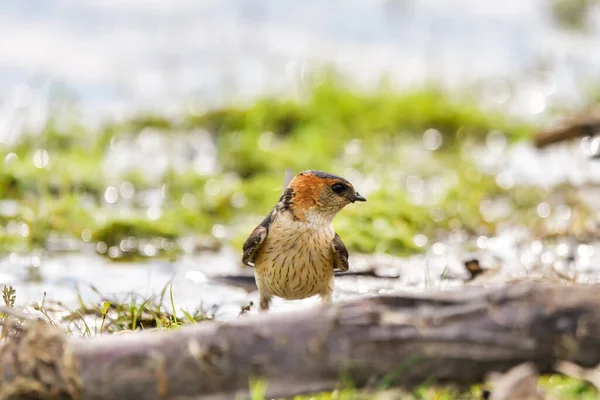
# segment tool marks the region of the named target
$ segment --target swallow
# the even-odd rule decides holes
[[[326,172],[314,170],[307,170],[297,174],[286,187],[278,202],[266,217],[252,232],[243,245],[242,263],[254,268],[254,276],[260,297],[259,307],[261,311],[268,311],[273,296],[289,300],[298,300],[319,295],[323,304],[331,304],[334,285],[334,272],[349,270],[348,252],[339,235],[334,231],[332,220],[347,204],[366,201],[346,179]]]

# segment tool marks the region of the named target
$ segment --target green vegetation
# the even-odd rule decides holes
[[[598,6],[598,0],[581,0],[577,1],[563,0],[552,0],[550,3],[552,16],[556,23],[561,27],[569,30],[586,32],[590,30],[591,26],[591,20],[590,15],[592,14],[593,8]]]
[[[376,400],[391,399],[414,400],[480,400],[486,398],[483,385],[473,385],[467,388],[461,388],[428,384],[424,384],[409,392],[397,389],[389,389],[381,391],[363,391],[352,389],[344,389],[331,392],[307,396],[297,396],[293,400]],[[571,400],[580,399],[594,399],[598,398],[598,392],[593,385],[580,379],[568,377],[561,375],[545,375],[538,378],[538,388],[544,391],[547,399],[567,399]],[[252,400],[264,400],[259,391]]]
[[[158,296],[144,297],[133,293],[119,299],[115,298],[107,298],[92,287],[102,300],[96,304],[86,303],[79,296],[79,307],[73,310],[66,308],[61,303],[49,302],[44,298],[41,302],[33,304],[33,309],[41,313],[49,324],[64,327],[66,334],[74,334],[80,336],[90,336],[151,329],[170,329],[185,325],[214,319],[214,310],[209,312],[200,307],[192,313],[181,308],[177,310],[173,301],[172,286],[168,284]],[[3,292],[4,303],[9,305],[6,293],[13,295],[11,308],[14,304],[14,288],[5,286]],[[170,310],[165,307],[166,303],[170,305]]]
[[[31,132],[11,146],[0,147],[0,160],[4,165],[0,173],[0,243],[6,251],[25,250],[42,246],[51,234],[103,243],[99,249],[118,248],[124,239],[166,239],[173,242],[180,236],[211,236],[216,225],[230,227],[228,238],[238,248],[254,225],[271,209],[281,193],[285,170],[321,169],[348,177],[369,198],[367,203],[347,207],[335,220],[336,228],[352,251],[383,251],[400,256],[422,250],[412,240],[420,232],[433,240],[458,227],[472,234],[493,234],[499,221],[535,225],[540,223],[532,210],[547,194],[539,188],[499,186],[496,177],[479,172],[470,157],[473,146],[484,146],[490,132],[498,131],[509,143],[528,138],[531,129],[527,124],[496,112],[482,111],[472,97],[428,87],[408,92],[393,92],[384,84],[369,93],[350,90],[332,77],[306,94],[304,101],[263,98],[246,107],[217,109],[172,120],[147,114],[119,123],[113,122],[98,131],[87,130],[73,118],[55,118],[40,132]],[[122,144],[127,158],[136,157],[147,137],[161,141],[140,162],[120,170],[112,157]],[[499,219],[483,215],[480,207],[482,200],[507,202],[511,212]],[[195,169],[194,162],[210,162],[209,157],[193,154],[213,142],[217,167],[214,172]],[[166,159],[165,169],[152,176],[147,170],[157,164],[157,157]],[[177,253],[178,246],[158,247],[156,256]],[[423,133],[428,130],[434,143],[430,150],[423,145]],[[415,183],[418,194],[407,191],[407,182]],[[194,148],[190,143],[201,138],[206,142]],[[145,256],[140,252],[130,251],[122,256]]]
[[[481,400],[486,398],[484,385],[475,385],[465,388],[460,388],[449,385],[445,386],[426,383],[409,392],[401,389],[357,390],[351,387],[330,392],[305,396],[296,396],[293,400],[377,400],[390,399],[413,400]],[[561,375],[545,375],[538,378],[537,387],[542,390],[548,399],[596,399],[599,392],[589,383],[582,380]],[[252,400],[265,400],[264,393],[267,386],[266,382],[252,382]]]

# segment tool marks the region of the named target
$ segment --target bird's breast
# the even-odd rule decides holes
[[[255,261],[255,271],[269,291],[274,295],[288,299],[300,299],[323,293],[333,277],[333,267],[334,257],[331,246],[335,233],[331,225],[317,229],[309,227],[299,221],[275,221],[270,228],[269,233],[258,254]]]

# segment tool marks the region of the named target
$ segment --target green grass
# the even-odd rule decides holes
[[[174,302],[171,285],[166,285],[158,296],[145,297],[132,293],[120,298],[108,298],[91,286],[91,288],[102,299],[97,303],[87,303],[79,295],[79,306],[75,309],[69,309],[59,303],[49,303],[44,297],[40,303],[34,303],[33,308],[44,316],[48,323],[64,328],[66,334],[89,336],[94,336],[102,334],[111,334],[128,331],[155,329],[169,329],[214,319],[214,310],[208,311],[201,306],[193,311],[188,311],[182,308],[177,309]],[[171,306],[170,310],[165,307],[166,301]]]
[[[527,139],[533,129],[528,124],[496,111],[482,110],[470,93],[447,92],[431,86],[398,93],[383,84],[370,91],[358,91],[340,83],[332,74],[323,83],[307,91],[302,102],[279,98],[261,98],[248,105],[212,110],[171,120],[158,115],[141,115],[122,122],[109,122],[97,132],[87,129],[75,118],[55,116],[41,132],[31,132],[13,146],[0,148],[0,162],[10,153],[15,154],[0,172],[0,199],[16,199],[19,205],[17,215],[0,216],[2,222],[26,223],[30,229],[27,236],[0,228],[0,243],[6,251],[22,251],[42,246],[52,232],[65,237],[81,238],[83,232],[91,232],[92,240],[111,248],[130,238],[166,238],[172,240],[185,235],[210,236],[214,225],[221,224],[232,228],[231,244],[238,247],[257,222],[269,212],[281,193],[284,170],[320,169],[343,175],[355,172],[370,178],[378,187],[368,195],[368,202],[347,207],[333,222],[351,251],[371,252],[382,251],[399,256],[421,251],[412,240],[417,233],[425,233],[432,241],[457,227],[474,234],[493,234],[498,221],[489,221],[478,211],[481,201],[487,199],[506,199],[514,211],[510,220],[539,226],[530,211],[547,193],[533,187],[499,188],[494,177],[476,173],[469,152],[460,151],[463,146],[483,143],[491,130],[501,131],[510,142]],[[136,139],[145,128],[157,130],[165,138],[180,139],[200,128],[209,131],[216,145],[220,167],[216,175],[204,176],[191,169],[171,169],[157,182],[144,175],[145,166],[141,165],[116,177],[105,173],[103,163],[112,143],[122,139]],[[126,209],[106,204],[103,199],[107,186],[119,187],[122,181],[131,183],[138,194],[146,190],[164,190],[162,213],[156,220],[149,220],[141,198],[133,197]],[[450,183],[435,200],[423,205],[412,200],[403,183],[409,175],[417,175],[434,186],[436,177]],[[427,151],[419,144],[426,129],[438,129],[444,140],[437,151]],[[50,160],[45,168],[37,168],[33,162],[37,149],[46,149]],[[176,255],[178,250],[166,251],[159,249],[157,256]],[[133,253],[124,253],[122,257],[134,257]]]
[[[425,383],[410,391],[394,388],[378,390],[363,390],[350,387],[333,391],[293,397],[293,400],[373,400],[388,399],[411,400],[480,400],[485,398],[485,385],[475,385],[465,388],[460,388],[449,385],[438,385]],[[557,375],[544,375],[538,378],[537,385],[545,394],[545,398],[570,400],[583,399],[596,399],[600,395],[597,389],[589,383],[580,379]],[[252,380],[251,385],[252,400],[265,400],[264,394],[268,386],[266,382]],[[487,390],[493,390],[489,386]]]

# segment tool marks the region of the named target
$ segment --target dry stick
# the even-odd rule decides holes
[[[240,272],[236,274],[220,275],[213,275],[207,276],[209,281],[238,288],[243,290],[248,293],[250,293],[258,290],[253,273]],[[395,277],[393,276],[385,275],[381,275],[373,268],[362,270],[341,272],[337,271],[333,274],[337,277],[367,277],[377,279],[383,279],[388,280]]]
[[[429,379],[464,384],[481,382],[490,371],[502,372],[529,360],[541,373],[550,372],[557,361],[564,360],[589,368],[600,363],[600,289],[589,286],[568,286],[522,283],[488,288],[468,288],[453,292],[410,293],[356,300],[296,312],[249,316],[230,322],[206,322],[195,326],[167,331],[151,331],[87,339],[70,339],[62,347],[55,344],[51,349],[64,349],[62,357],[53,353],[51,373],[45,374],[62,383],[61,391],[69,390],[77,383],[79,398],[96,400],[115,399],[216,399],[249,398],[249,382],[253,377],[265,379],[269,398],[336,389],[342,379],[348,379],[360,388],[376,382],[411,387]],[[33,353],[25,346],[11,346],[10,342],[0,353],[2,368],[0,393],[20,378]],[[36,348],[49,348],[38,343]]]
[[[541,148],[560,142],[580,137],[588,136],[592,136],[600,130],[600,106],[575,115],[565,120],[556,127],[536,133],[534,139],[534,143],[536,147]]]

